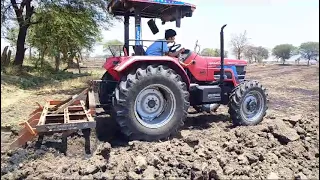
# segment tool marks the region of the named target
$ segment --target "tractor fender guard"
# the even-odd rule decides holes
[[[127,71],[127,70],[131,70],[132,68],[139,67],[141,63],[142,64],[153,64],[157,63],[161,64],[168,65],[169,68],[171,68],[179,74],[184,82],[186,83],[187,87],[188,88],[189,88],[190,82],[190,80],[183,67],[179,64],[178,59],[166,56],[133,56],[127,60],[123,61],[120,63],[115,67],[114,66],[114,70],[120,74]]]

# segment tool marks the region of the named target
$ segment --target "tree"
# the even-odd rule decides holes
[[[248,43],[248,40],[246,31],[244,31],[244,32],[237,35],[233,34],[230,43],[232,47],[232,52],[233,52],[235,56],[236,54],[237,59],[241,59],[241,57],[244,52],[245,48]]]
[[[66,6],[56,5],[53,4],[38,12],[35,18],[41,18],[45,21],[35,25],[30,29],[30,34],[28,40],[31,44],[39,50],[40,54],[41,65],[43,65],[44,57],[46,54],[52,57],[55,57],[55,62],[56,70],[59,70],[61,60],[68,63],[68,68],[73,66],[73,60],[77,55],[81,56],[82,49],[91,49],[94,44],[96,40],[100,38],[100,33],[99,28],[97,23],[94,19],[93,14],[89,11],[70,6]]]
[[[84,11],[88,11],[92,14],[94,18],[93,20],[98,23],[101,27],[107,28],[111,25],[111,21],[113,17],[109,15],[106,8],[108,0],[70,0],[66,1],[58,0],[21,0],[19,3],[15,0],[3,0],[1,4],[2,5],[1,10],[1,26],[5,26],[9,24],[13,21],[18,22],[19,29],[16,46],[16,54],[14,62],[14,65],[22,66],[24,58],[25,47],[25,43],[28,29],[31,25],[43,22],[41,18],[36,21],[32,20],[33,15],[37,13],[37,9],[35,8],[41,9],[49,5],[58,5],[72,7],[80,9]]]
[[[201,51],[200,55],[205,56],[217,56],[215,50],[211,48],[205,48]]]
[[[248,63],[252,63],[252,62],[254,59],[254,57],[256,53],[256,48],[255,46],[247,45],[243,53],[244,57],[250,62]]]
[[[10,0],[10,3],[8,0],[4,0],[2,4],[6,6],[1,9],[2,13],[1,15],[3,19],[1,23],[1,25],[7,25],[13,22],[7,22],[15,19],[15,21],[18,25],[18,34],[16,44],[16,52],[15,59],[13,63],[14,65],[18,65],[21,66],[23,62],[25,49],[25,42],[27,34],[27,31],[31,24],[37,23],[32,21],[32,16],[35,12],[34,6],[31,4],[32,0],[23,0],[20,2],[15,1],[17,0]]]
[[[289,44],[282,44],[275,46],[272,51],[272,54],[278,58],[281,58],[284,65],[285,61],[285,60],[289,59],[294,53],[295,51],[295,47],[293,45]]]
[[[244,51],[244,57],[248,59],[250,64],[251,62],[252,64],[253,59],[255,62],[260,62],[264,59],[267,59],[269,56],[269,51],[265,48],[261,46],[256,47],[256,46],[247,45]]]
[[[122,50],[124,43],[116,39],[112,40],[110,40],[103,44],[104,52],[105,50],[108,54],[109,55],[115,56],[119,56]]]
[[[257,47],[256,47],[255,62],[258,62],[256,61],[260,62],[264,59],[267,59],[269,56],[269,51],[265,48],[261,46]]]
[[[10,46],[14,47],[16,45],[18,32],[19,30],[18,28],[12,27],[13,28],[9,28],[5,31],[7,31],[5,37],[6,41],[7,39],[8,41],[10,45]]]
[[[203,56],[216,57],[220,57],[220,49],[204,48],[201,52],[200,54]],[[228,53],[229,52],[225,51],[224,56],[226,58],[228,57]]]
[[[299,48],[299,52],[303,58],[308,59],[308,65],[310,64],[310,60],[317,60],[317,58],[319,55],[319,42],[304,42],[306,43],[302,43]]]

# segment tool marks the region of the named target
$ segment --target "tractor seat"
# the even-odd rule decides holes
[[[146,54],[146,53],[142,45],[136,45],[138,46],[133,46],[133,49],[136,56],[145,56]]]

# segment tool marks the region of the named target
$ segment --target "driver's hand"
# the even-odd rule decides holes
[[[185,48],[183,48],[178,51],[181,53],[185,51]]]

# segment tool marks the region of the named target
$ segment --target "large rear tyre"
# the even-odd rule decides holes
[[[176,133],[179,127],[183,126],[185,120],[187,116],[187,111],[189,107],[189,94],[186,85],[178,74],[166,66],[160,65],[149,65],[149,66],[138,69],[124,77],[116,88],[116,100],[114,106],[114,111],[116,114],[116,119],[120,126],[123,133],[131,140],[141,140],[152,141],[166,138]]]
[[[110,111],[112,108],[112,97],[117,84],[117,83],[111,81],[115,81],[115,80],[108,72],[104,72],[106,73],[102,76],[101,80],[105,81],[107,82],[101,82],[99,88],[99,98],[100,104],[106,105],[101,108],[103,108],[105,112],[110,112]],[[110,105],[107,105],[108,104]]]
[[[233,90],[230,96],[230,101],[228,105],[229,107],[229,113],[234,125],[244,125],[246,126],[251,125],[255,125],[261,122],[266,114],[266,110],[268,109],[267,102],[267,96],[266,89],[257,81],[244,81]]]

